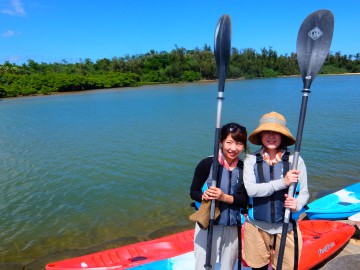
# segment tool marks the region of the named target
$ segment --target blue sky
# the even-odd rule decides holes
[[[335,28],[331,51],[335,52],[339,51],[343,54],[355,54],[360,52],[360,0],[273,0],[242,1],[238,0],[186,0],[180,1],[162,0],[0,0],[0,64],[7,60],[20,65],[28,59],[32,59],[38,62],[58,62],[64,59],[71,63],[88,57],[94,61],[103,58],[121,57],[127,55],[145,54],[151,50],[170,52],[176,45],[187,49],[202,48],[206,43],[213,48],[215,26],[221,15],[226,13],[230,15],[232,20],[232,46],[239,49],[252,48],[259,52],[261,48],[271,47],[280,54],[295,52],[297,32],[303,20],[311,13],[320,9],[330,9],[335,15]]]

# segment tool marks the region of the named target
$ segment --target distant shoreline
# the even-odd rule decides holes
[[[113,90],[119,91],[126,90],[130,90],[136,87],[138,88],[150,86],[169,85],[177,85],[193,83],[210,83],[218,81],[216,80],[198,80],[200,81],[189,82],[171,83],[167,83],[161,84],[163,83],[146,84],[138,86],[130,87],[107,88],[99,89],[93,89],[81,91],[58,92],[51,92],[51,93],[47,95],[43,94],[37,94],[25,96],[8,97],[2,98],[1,97],[0,101],[4,99],[14,99],[18,98],[37,97],[47,96],[54,95],[69,95],[81,93],[88,93],[109,91],[115,91]],[[356,75],[360,75],[360,71],[359,73],[351,73],[329,74],[319,74],[316,76],[343,76]],[[300,75],[294,75],[282,76],[262,78],[252,78],[255,79],[270,79],[295,77],[299,77],[302,75],[298,74]],[[227,81],[231,81],[248,80],[243,77],[240,78],[232,79],[226,79]]]

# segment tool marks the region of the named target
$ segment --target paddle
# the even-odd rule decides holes
[[[308,97],[310,91],[310,87],[317,74],[324,62],[329,52],[333,34],[334,24],[334,18],[332,12],[328,10],[318,10],[307,17],[303,22],[299,30],[297,40],[297,56],[301,75],[303,82],[303,93],[300,113],[294,155],[291,169],[297,169],[306,112]],[[290,216],[290,209],[286,208],[285,212],[279,251],[277,265],[277,270],[281,270],[282,268],[283,259]],[[296,185],[292,184],[289,188],[288,193],[289,196],[293,197]],[[297,267],[297,262],[294,268]]]
[[[220,133],[221,129],[220,125],[221,119],[221,115],[223,96],[227,70],[229,65],[230,60],[231,38],[231,20],[229,15],[226,14],[221,16],[216,27],[215,34],[214,47],[214,51],[217,70],[218,76],[218,95],[216,123],[215,135],[214,150],[213,164],[212,171],[212,181],[211,186],[217,187],[217,181],[219,169],[218,158],[219,147],[220,139]],[[205,269],[212,269],[211,263],[212,243],[214,221],[215,209],[215,200],[212,200],[211,203],[209,224],[207,237],[206,256]]]

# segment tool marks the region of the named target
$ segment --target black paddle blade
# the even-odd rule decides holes
[[[333,35],[334,25],[334,17],[331,11],[327,10],[318,10],[307,17],[303,22],[299,30],[297,40],[297,56],[301,74],[304,84],[304,89],[310,89],[311,84],[322,66],[329,52],[330,47]]]
[[[231,38],[231,19],[229,15],[226,14],[221,16],[216,27],[215,33],[214,50],[216,64],[219,81],[219,92],[224,92],[224,88],[226,76],[230,60]]]

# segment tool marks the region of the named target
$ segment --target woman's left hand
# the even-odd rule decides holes
[[[285,202],[284,206],[287,208],[289,208],[292,212],[296,212],[297,208],[297,199],[293,197],[288,196],[288,194],[285,194]]]

